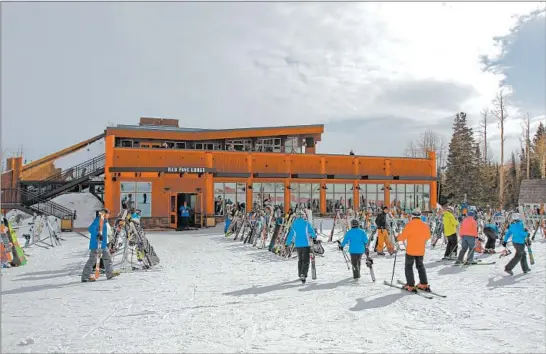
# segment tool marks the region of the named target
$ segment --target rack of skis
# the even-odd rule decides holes
[[[225,237],[251,245],[259,249],[265,249],[283,258],[291,258],[293,251],[293,246],[285,246],[286,239],[296,215],[292,211],[284,215],[281,206],[272,207],[258,208],[249,213],[238,210],[230,212],[224,228]],[[336,242],[341,240],[349,228],[350,220],[357,219],[360,223],[360,227],[366,231],[370,239],[370,249],[373,243],[377,244],[375,219],[376,215],[369,211],[355,212],[349,209],[344,213],[337,209],[331,229],[323,230],[324,219],[314,220],[310,209],[302,209],[304,217],[312,224],[317,234],[329,242]],[[483,229],[488,224],[495,224],[499,227],[498,244],[502,243],[502,239],[511,221],[511,212],[488,214],[479,212],[478,217],[479,234],[483,236]],[[423,219],[430,227],[431,233],[430,248],[436,247],[439,243],[448,244],[445,236],[441,213],[434,211]],[[396,236],[400,234],[410,219],[408,214],[400,213],[390,217],[387,229],[390,244],[394,246],[397,252],[404,251],[404,246],[396,241]],[[533,241],[539,233],[546,239],[545,221],[542,215],[524,215],[523,221],[530,232]],[[325,250],[320,243],[313,245],[315,253],[321,256]],[[383,251],[377,249],[373,246],[374,251]]]
[[[109,249],[112,256],[113,266],[123,272],[143,270],[148,270],[159,264],[160,260],[145,234],[145,232],[140,222],[140,211],[138,210],[131,215],[127,210],[123,210],[115,221],[113,230],[109,231]]]
[[[297,213],[290,212],[284,215],[281,207],[267,207],[254,210],[250,214],[238,210],[231,214],[231,218],[227,219],[224,231],[226,239],[232,237],[236,241],[251,245],[259,249],[265,249],[283,258],[291,258],[295,246],[286,246],[286,240]],[[336,242],[341,240],[349,228],[350,220],[358,219],[361,227],[370,235],[371,241],[375,240],[376,227],[371,214],[366,212],[354,213],[351,209],[342,215],[341,211],[336,211],[331,229],[325,231],[323,227],[325,219],[314,220],[310,209],[302,209],[304,218],[312,224],[317,235],[325,238],[330,242]],[[390,243],[395,246],[397,251],[403,251],[402,245],[395,241],[395,237],[405,227],[406,220],[402,218],[394,219],[388,232]],[[320,241],[312,246],[314,253],[321,256],[325,253]]]
[[[0,248],[1,268],[7,268],[21,266],[27,263],[26,257],[31,256],[24,251],[33,246],[48,249],[59,246],[64,239],[60,235],[60,227],[56,218],[34,214],[31,221],[23,225],[23,218],[21,214],[15,214],[9,219],[3,215],[0,217],[1,221],[0,234],[1,239]],[[28,226],[29,228],[28,232],[22,234],[25,240],[23,247],[20,246],[17,231]]]

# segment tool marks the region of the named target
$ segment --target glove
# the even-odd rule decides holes
[[[525,243],[529,248],[531,245],[531,239],[529,238],[527,238],[525,242]]]
[[[373,263],[373,259],[369,258],[366,260],[366,266],[370,268],[372,267]]]
[[[502,244],[503,247],[506,247],[507,246],[507,242],[503,241]]]
[[[97,237],[98,241],[102,241],[103,240],[103,236],[102,233],[99,232],[97,235]]]
[[[342,248],[341,244],[338,244],[338,248],[341,252],[343,250],[343,246]]]
[[[316,238],[313,238],[312,240],[313,244],[317,244],[318,242]]]

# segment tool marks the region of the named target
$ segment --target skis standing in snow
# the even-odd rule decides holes
[[[90,236],[89,251],[90,249],[89,257],[84,267],[81,278],[82,282],[92,282],[96,280],[95,277],[92,277],[93,267],[97,261],[97,257],[101,256],[104,262],[107,279],[111,279],[121,273],[113,271],[111,256],[108,247],[107,226],[109,214],[110,214],[108,209],[101,209],[88,229]],[[99,242],[101,243],[99,248]]]
[[[457,234],[457,227],[459,223],[453,214],[454,212],[454,208],[450,206],[443,212],[442,218],[444,229],[444,234],[447,239],[447,244],[443,259],[446,260],[456,256],[457,252],[458,245]]]
[[[460,230],[460,234],[462,238],[461,246],[461,250],[458,256],[458,258],[455,264],[462,264],[464,259],[465,254],[466,254],[468,250],[468,256],[465,264],[475,264],[474,260],[474,256],[476,244],[476,240],[478,237],[478,226],[474,216],[475,215],[474,211],[469,211],[467,215],[463,220],[461,224]]]
[[[405,269],[406,283],[404,287],[405,290],[413,292],[417,291],[415,288],[415,282],[413,270],[413,265],[415,264],[418,271],[419,279],[420,283],[416,286],[419,290],[430,291],[430,287],[428,283],[426,271],[423,262],[425,251],[426,242],[431,238],[430,228],[421,219],[421,212],[418,208],[412,211],[411,220],[405,227],[401,234],[397,237],[397,241],[402,241],[407,240],[406,254],[405,259]]]
[[[527,263],[527,256],[525,251],[525,247],[530,245],[529,233],[525,230],[519,213],[514,213],[512,216],[513,223],[509,226],[502,244],[505,248],[508,241],[512,237],[512,243],[516,251],[514,257],[505,265],[505,272],[513,276],[513,269],[519,262],[524,273],[528,273],[530,269]]]
[[[302,283],[305,283],[308,275],[311,252],[311,246],[309,242],[309,238],[313,239],[313,243],[317,243],[317,236],[311,224],[303,218],[303,212],[299,208],[296,213],[296,217],[291,226],[291,228],[286,238],[285,245],[287,248],[294,244],[298,257],[298,275]]]
[[[362,256],[365,252],[368,241],[368,237],[365,231],[359,227],[359,221],[354,218],[351,222],[351,229],[346,233],[342,242],[338,247],[342,251],[345,246],[349,243],[349,251],[353,272],[353,279],[359,279],[360,277],[361,262]]]

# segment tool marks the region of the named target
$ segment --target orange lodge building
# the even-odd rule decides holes
[[[185,202],[199,218],[211,226],[214,218],[223,216],[229,203],[247,206],[268,204],[281,206],[285,211],[298,204],[312,209],[315,214],[334,214],[336,209],[352,209],[357,210],[395,204],[403,209],[418,207],[426,211],[436,204],[437,191],[435,153],[429,152],[427,158],[414,158],[316,154],[316,147],[324,130],[324,125],[314,125],[214,130],[179,128],[177,119],[141,118],[139,125],[119,125],[105,130],[104,189],[104,204],[115,216],[123,206],[139,208],[147,227],[177,227],[179,207]]]

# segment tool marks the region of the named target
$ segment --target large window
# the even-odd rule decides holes
[[[256,140],[255,147],[255,151],[260,152],[281,152],[281,146],[282,146],[280,138],[257,138]]]
[[[333,213],[339,210],[344,213],[349,207],[353,205],[353,195],[352,184],[326,184],[326,213]]]
[[[310,209],[315,213],[320,213],[320,184],[316,183],[313,184],[309,183],[292,183],[290,192],[291,200],[290,207],[294,208],[298,206],[303,207]]]
[[[391,200],[393,200],[393,204],[403,210],[409,212],[415,208],[419,208],[423,211],[430,211],[430,184],[397,184],[392,186],[394,191],[391,191]]]
[[[383,185],[373,184],[359,184],[360,190],[359,189],[360,210],[369,210],[376,211],[380,207],[384,205],[384,190]]]
[[[274,206],[278,206],[284,208],[284,183],[253,183],[253,207],[262,207],[267,205]]]
[[[284,152],[287,153],[302,153],[302,146],[300,146],[298,137],[287,137],[285,141],[284,148]]]
[[[133,208],[141,210],[141,217],[151,217],[152,189],[152,182],[120,182],[120,203],[121,209],[128,209],[129,211]]]
[[[226,210],[228,205],[233,204],[239,203],[239,205],[246,203],[246,188],[245,183],[214,183],[215,211],[215,215],[220,216],[225,215]]]

